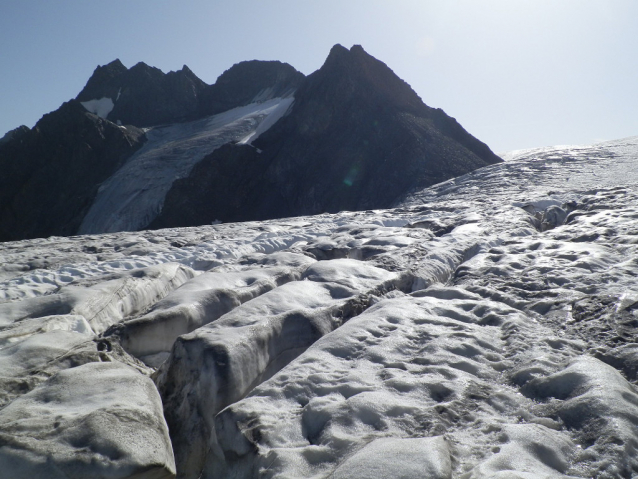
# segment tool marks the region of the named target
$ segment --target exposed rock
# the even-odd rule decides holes
[[[255,102],[291,95],[305,79],[304,75],[287,64],[274,61],[250,61],[238,63],[223,73],[214,84],[208,85],[201,80],[185,65],[180,71],[165,73],[140,61],[128,70],[119,60],[115,60],[107,65],[98,67],[76,99],[89,108],[101,100],[111,102],[103,117],[117,123],[132,124],[142,128],[196,119],[220,113]]]
[[[6,143],[15,138],[20,138],[27,134],[31,130],[23,124],[21,126],[10,131],[5,134],[0,140],[0,145]]]
[[[73,100],[64,104],[56,111],[46,115],[29,132],[23,129],[9,141],[0,144],[0,168],[3,173],[0,177],[0,241],[56,235],[71,235],[76,233],[97,192],[100,183],[109,177],[141,146],[144,139],[143,132],[135,127],[121,128],[90,113],[77,101]]]
[[[213,85],[206,85],[185,66],[180,71],[165,73],[141,62],[128,69],[118,60],[97,68],[77,98],[45,117],[33,129],[10,133],[0,144],[0,164],[6,174],[0,184],[0,240],[206,224],[216,221],[241,221],[341,211],[389,207],[409,192],[502,160],[466,131],[451,117],[424,104],[408,84],[358,46],[347,49],[336,44],[321,69],[307,77],[287,64],[274,61],[249,61],[236,64],[221,75]]]
[[[112,108],[103,116],[115,123],[135,125],[139,127],[145,127],[182,121],[195,117],[198,109],[200,94],[207,85],[186,66],[175,72],[164,73],[157,68],[151,67],[141,62],[128,69],[118,59],[106,65],[97,67],[94,73],[76,99],[81,102],[87,102],[103,99],[111,100]]]
[[[214,84],[204,88],[199,97],[199,115],[204,116],[220,113],[237,107],[246,105],[250,103],[268,100],[273,98],[290,96],[303,83],[305,76],[288,64],[276,61],[262,61],[252,60],[238,63],[220,75]]]

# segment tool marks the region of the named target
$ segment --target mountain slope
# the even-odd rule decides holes
[[[56,111],[46,115],[30,130],[22,130],[15,134],[11,140],[0,145],[0,241],[56,235],[74,235],[97,194],[98,185],[116,172],[132,154],[142,146],[144,135],[142,131],[134,127],[123,128],[88,112],[79,102],[73,100],[64,104]]]
[[[331,51],[324,65],[316,72],[310,75],[296,93],[292,110],[269,130],[252,143],[260,152],[258,157],[249,148],[238,146],[215,152],[196,166],[189,177],[175,182],[153,227],[184,226],[208,223],[215,220],[230,221],[270,218],[295,215],[389,207],[410,190],[440,182],[478,168],[501,161],[489,148],[466,132],[453,118],[424,104],[412,89],[384,64],[370,56],[358,45],[349,50],[337,44]],[[233,193],[239,186],[246,194],[237,195]]]

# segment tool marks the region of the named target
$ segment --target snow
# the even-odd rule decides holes
[[[108,115],[114,108],[114,103],[112,99],[107,97],[102,97],[104,98],[91,100],[84,102],[80,102],[85,108],[88,111],[104,119],[106,119]]]
[[[195,165],[214,150],[231,141],[243,142],[248,144],[274,124],[288,109],[293,101],[292,97],[276,98],[239,107],[204,119],[149,129],[146,133],[148,141],[118,171],[100,186],[97,196],[79,228],[79,233],[83,234],[138,230],[148,225],[161,211],[165,197],[174,181],[187,176]]]
[[[22,301],[0,304],[0,325],[6,325],[29,318],[35,318],[53,315],[82,315],[90,325],[93,331],[100,333],[125,317],[143,310],[163,297],[171,290],[194,276],[193,270],[172,262],[120,274],[110,275],[77,282],[59,289],[55,295],[46,295],[29,298]]]
[[[254,132],[252,132],[237,143],[242,144],[250,144],[271,127],[289,111],[295,99],[291,97],[282,100],[279,103],[272,107],[263,111],[267,116],[257,127]]]
[[[413,194],[396,209],[331,214],[259,222],[30,240],[0,244],[0,456],[2,471],[11,477],[129,477],[142,470],[155,477],[214,478],[437,477],[471,479],[488,477],[621,478],[637,476],[638,348],[636,341],[638,254],[638,137],[590,146],[545,148],[515,154],[511,160]]]
[[[338,467],[332,476],[336,479],[386,479],[390,477],[399,477],[407,479],[419,479],[425,477],[433,479],[443,479],[451,477],[451,458],[448,446],[444,439],[440,436],[429,438],[381,438],[373,441]]]
[[[237,306],[293,280],[300,280],[301,272],[311,260],[306,257],[301,257],[303,266],[299,268],[276,267],[244,271],[219,273],[213,272],[204,273],[192,279],[155,304],[148,313],[140,317],[126,322],[114,333],[119,335],[122,346],[132,354],[143,359],[148,356],[146,362],[165,357],[159,353],[168,353],[177,337],[190,332],[217,319]]]
[[[161,400],[151,381],[130,367],[116,363],[90,363],[61,371],[47,382],[17,399],[0,411],[0,420],[3,432],[3,443],[0,449],[0,468],[12,477],[21,477],[62,479],[70,477],[130,477],[142,471],[146,471],[147,477],[166,478],[174,477],[175,470],[167,428],[163,421]]]

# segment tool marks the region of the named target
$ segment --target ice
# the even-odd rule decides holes
[[[240,144],[250,144],[271,127],[290,110],[294,101],[294,97],[290,97],[284,99],[274,106],[263,111],[263,114],[268,115],[257,127],[254,132],[251,133],[239,141]],[[258,96],[255,100],[257,101]]]
[[[200,120],[154,128],[145,133],[148,139],[144,146],[130,158],[125,165],[100,186],[97,196],[79,228],[79,234],[111,232],[141,229],[149,224],[161,211],[165,196],[176,179],[186,177],[195,165],[214,150],[228,142],[254,139],[278,120],[292,103],[293,97],[272,99],[243,106]]]
[[[488,477],[498,479],[532,479],[540,477],[560,479],[566,479],[575,477],[562,474],[569,469],[571,457],[576,448],[570,440],[557,432],[543,426],[529,424],[531,425],[509,425],[502,430],[500,438],[501,445],[497,446],[493,449],[495,454],[468,473],[463,476],[464,479],[480,479]]]
[[[35,389],[17,399],[0,411],[0,469],[5,477],[55,478],[84,477],[136,477],[173,478],[175,471],[172,451],[167,429],[162,416],[161,400],[151,380],[130,367],[116,363],[91,363],[62,371]]]
[[[340,285],[352,290],[366,291],[374,288],[378,286],[380,282],[389,282],[395,279],[397,275],[358,261],[345,259],[315,263],[306,269],[303,278],[312,281],[324,283],[332,283]]]
[[[8,326],[0,327],[0,350],[9,345],[16,342],[21,341],[33,335],[39,334],[52,331],[64,331],[75,332],[84,335],[92,336],[95,334],[91,327],[84,317],[79,315],[63,315],[57,316],[42,317],[22,320],[16,324],[12,324]]]
[[[2,373],[0,380],[1,389],[0,394],[0,405],[4,405],[37,385],[43,379],[40,377],[32,377],[39,372],[46,368],[55,372],[58,368],[50,364],[70,351],[78,348],[91,339],[83,335],[60,331],[56,331],[32,335],[5,347],[0,350],[0,369]],[[63,365],[58,369],[65,369]]]
[[[310,477],[322,477],[343,461],[345,451],[356,451],[374,437],[404,437],[418,431],[427,436],[445,431],[440,414],[450,407],[451,418],[456,416],[454,402],[473,392],[477,381],[486,385],[497,377],[503,357],[499,351],[503,349],[498,328],[480,326],[481,319],[467,306],[479,307],[481,301],[453,300],[402,297],[381,302],[315,343],[311,348],[268,381],[255,389],[247,398],[232,405],[218,415],[215,425],[228,470],[223,468],[221,458],[209,461],[209,468],[215,475],[232,474],[236,471],[254,471],[268,464],[284,464],[280,469],[270,466],[268,477],[292,477],[306,474]],[[256,451],[246,441],[249,430],[244,427],[256,413],[260,418],[249,434],[259,438],[259,447]],[[309,457],[308,448],[323,448],[322,461]],[[495,303],[492,307],[504,317],[519,315],[515,310],[504,310]],[[435,412],[439,404],[448,404],[447,408]],[[509,399],[516,404],[524,398]]]
[[[180,404],[180,408],[167,416],[173,440],[179,442],[190,442],[193,436],[199,440],[177,456],[177,462],[187,469],[199,468],[206,457],[206,450],[216,446],[210,422],[221,409],[244,396],[249,390],[273,374],[322,336],[337,328],[366,298],[360,296],[393,287],[392,282],[398,276],[381,269],[346,260],[334,260],[309,266],[304,276],[306,280],[287,283],[236,308],[219,319],[177,340],[170,356],[160,370],[157,382],[166,404]],[[354,284],[342,281],[345,275],[354,273],[356,279]],[[189,370],[206,379],[200,382],[194,380]],[[198,364],[196,372],[192,370],[191,362]]]
[[[596,476],[621,477],[626,476],[638,469],[638,461],[635,455],[635,449],[638,445],[638,432],[635,427],[638,422],[638,395],[635,389],[613,368],[593,358],[585,357],[574,360],[566,369],[544,378],[536,378],[528,382],[524,388],[524,394],[539,400],[551,400],[539,408],[540,414],[559,418],[568,429],[579,432],[575,434],[575,439],[588,449],[588,454],[595,464],[595,472]],[[607,458],[612,451],[616,459],[610,462]]]
[[[57,294],[29,298],[22,301],[0,304],[0,325],[5,325],[28,318],[35,318],[52,315],[76,314],[84,317],[94,332],[100,333],[116,322],[145,309],[193,276],[193,271],[177,263],[166,263],[166,264],[133,271],[127,274],[96,278],[60,288]]]
[[[153,306],[150,312],[138,318],[125,322],[110,333],[118,335],[123,347],[137,357],[153,356],[157,358],[163,358],[158,353],[168,353],[177,337],[190,332],[217,319],[237,306],[293,280],[299,280],[303,271],[308,265],[304,262],[300,268],[274,267],[235,272],[216,273],[212,272],[202,274],[190,280]]]
[[[80,102],[86,109],[88,111],[104,119],[106,119],[108,115],[114,107],[114,103],[111,98],[103,97],[104,98],[91,100],[84,102]],[[119,92],[118,95],[119,98]]]
[[[29,240],[0,244],[0,463],[9,476],[60,477],[172,477],[174,460],[178,478],[206,479],[235,477],[320,478],[330,477],[577,478],[621,479],[638,475],[636,458],[638,413],[638,290],[635,279],[638,275],[638,137],[585,147],[555,147],[517,152],[510,160],[413,194],[395,209],[340,213],[258,222]],[[273,114],[280,106],[261,104]]]
[[[451,459],[448,446],[442,436],[428,438],[389,438],[377,439],[373,441],[338,467],[332,476],[336,479],[386,479],[390,477],[399,477],[407,479],[419,479],[425,477],[433,479],[448,479],[452,477]]]

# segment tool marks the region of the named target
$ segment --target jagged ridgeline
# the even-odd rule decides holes
[[[407,83],[357,45],[348,50],[336,44],[321,68],[307,77],[286,63],[271,61],[247,61],[234,65],[209,86],[186,67],[166,74],[141,62],[128,69],[118,60],[97,68],[78,96],[42,118],[31,130],[23,126],[7,134],[0,142],[0,241],[40,237],[207,224],[218,220],[226,222],[389,207],[407,193],[500,161],[486,145],[472,136],[441,110],[428,107]]]

